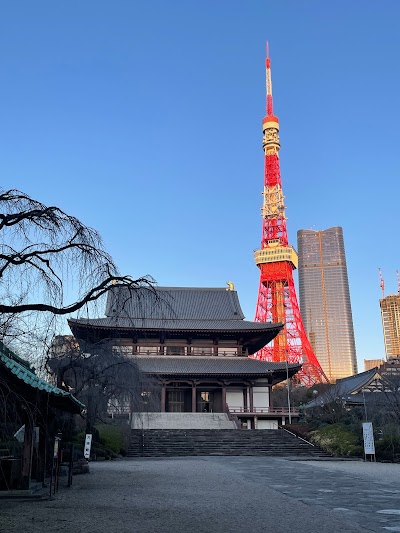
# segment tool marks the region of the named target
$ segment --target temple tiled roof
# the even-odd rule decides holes
[[[83,319],[69,319],[70,325],[105,328],[166,330],[165,329],[188,331],[247,331],[261,332],[269,330],[281,330],[281,324],[264,323],[245,321],[239,302],[237,292],[220,288],[193,288],[157,287],[153,289],[142,288],[137,290],[130,290],[126,287],[115,286],[108,294],[105,318]]]
[[[351,396],[355,398],[355,394],[361,392],[363,388],[368,386],[375,378],[379,368],[372,368],[372,369],[358,374],[337,380],[337,382],[329,387],[326,392],[304,405],[304,408],[309,408],[320,407],[334,401],[338,398],[344,400],[351,399]]]
[[[22,359],[6,347],[0,342],[0,365],[2,365],[8,370],[19,380],[25,385],[56,397],[62,398],[62,402],[68,411],[80,412],[85,406],[71,394],[43,380],[36,375],[34,370],[28,362]]]
[[[131,290],[124,286],[116,285],[108,294],[105,318],[72,319],[68,320],[71,330],[77,339],[97,342],[98,338],[119,336],[127,338],[134,337],[156,338],[162,336],[166,338],[183,338],[188,337],[207,338],[217,337],[220,339],[239,340],[250,356],[265,346],[276,336],[283,327],[281,323],[277,324],[245,321],[236,291],[219,288],[160,287]]]
[[[135,361],[142,372],[149,374],[183,376],[181,375],[202,376],[222,376],[243,375],[256,377],[269,376],[277,372],[286,373],[286,363],[278,362],[268,362],[246,357],[201,356],[138,356]],[[293,375],[301,368],[301,364],[288,364],[289,377]]]
[[[268,330],[280,329],[280,324],[264,323],[259,323],[241,320],[215,320],[193,319],[193,320],[177,318],[173,319],[135,318],[107,317],[106,318],[84,319],[70,319],[68,323],[72,324],[96,327],[127,329],[134,328],[139,330],[143,329],[162,330],[167,329],[183,331],[234,331],[236,330],[254,332],[262,332]]]
[[[241,309],[237,292],[223,288],[162,287],[157,287],[153,289],[143,288],[133,291],[126,287],[115,286],[108,294],[107,304],[105,313],[107,317],[117,316],[138,319],[152,319],[156,320],[173,319],[202,320],[231,320],[236,321],[245,319]]]

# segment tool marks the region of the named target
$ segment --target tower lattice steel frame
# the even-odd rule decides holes
[[[279,151],[280,147],[278,118],[273,114],[271,67],[267,43],[266,74],[266,115],[263,121],[263,149],[265,154],[263,203],[262,210],[262,235],[261,248],[254,252],[255,261],[260,270],[260,282],[255,321],[260,322],[283,322],[284,327],[271,344],[265,347],[256,354],[258,358],[270,361],[287,361],[291,363],[303,362],[302,370],[297,374],[299,381],[304,385],[309,387],[316,383],[328,381],[314,353],[307,337],[299,309],[293,277],[293,271],[298,265],[297,252],[288,244],[284,199],[280,174]]]

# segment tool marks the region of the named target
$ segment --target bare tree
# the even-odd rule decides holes
[[[384,400],[384,412],[387,423],[388,422],[399,424],[400,420],[400,373],[396,372],[392,374],[388,372],[383,372],[381,377],[382,389]]]
[[[107,340],[92,344],[80,342],[80,346],[73,336],[61,336],[54,339],[47,360],[47,366],[50,372],[54,377],[57,386],[68,390],[86,405],[86,431],[92,433],[96,422],[104,422],[109,410],[114,410],[117,406],[121,408],[123,413],[127,415],[132,411],[142,411],[145,403],[149,407],[149,402],[159,402],[159,387],[140,372],[135,360],[132,356],[124,354],[116,340]]]
[[[115,283],[122,284],[133,290],[143,286],[151,288],[153,280],[147,276],[136,279],[129,276],[121,276],[114,262],[105,249],[100,236],[97,231],[85,225],[76,218],[53,206],[47,206],[18,190],[0,190],[0,338],[8,343],[10,339],[28,337],[32,341],[31,345],[37,345],[38,338],[53,337],[56,318],[84,309],[107,293]]]
[[[307,420],[316,419],[333,424],[338,423],[348,416],[349,411],[346,405],[346,397],[342,386],[340,382],[337,383],[317,388],[318,387],[313,388],[312,392],[314,396],[311,408],[307,403],[305,406],[304,413]]]

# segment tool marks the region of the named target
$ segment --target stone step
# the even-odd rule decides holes
[[[206,455],[241,455],[285,457],[289,456],[316,457],[321,458],[331,456],[306,442],[280,430],[230,430],[218,429],[214,430],[195,429],[191,430],[183,429],[167,429],[165,430],[132,430],[129,448],[127,453],[128,457],[166,457]]]

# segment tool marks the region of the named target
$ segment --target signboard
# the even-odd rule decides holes
[[[363,428],[364,451],[365,455],[375,455],[375,448],[373,431],[373,427],[371,422],[366,422],[362,424]]]
[[[25,434],[25,424],[19,428],[17,432],[14,435],[18,442],[22,443],[24,442]],[[34,431],[33,442],[36,447],[39,445],[39,427],[34,426]]]
[[[91,444],[92,438],[92,434],[86,434],[84,450],[84,457],[87,459],[91,458],[90,457]]]
[[[57,437],[55,437],[54,446],[53,457],[56,458],[58,457],[59,447],[59,443],[60,439]]]
[[[14,435],[18,442],[23,443],[24,441],[25,429],[25,425],[22,425]]]

